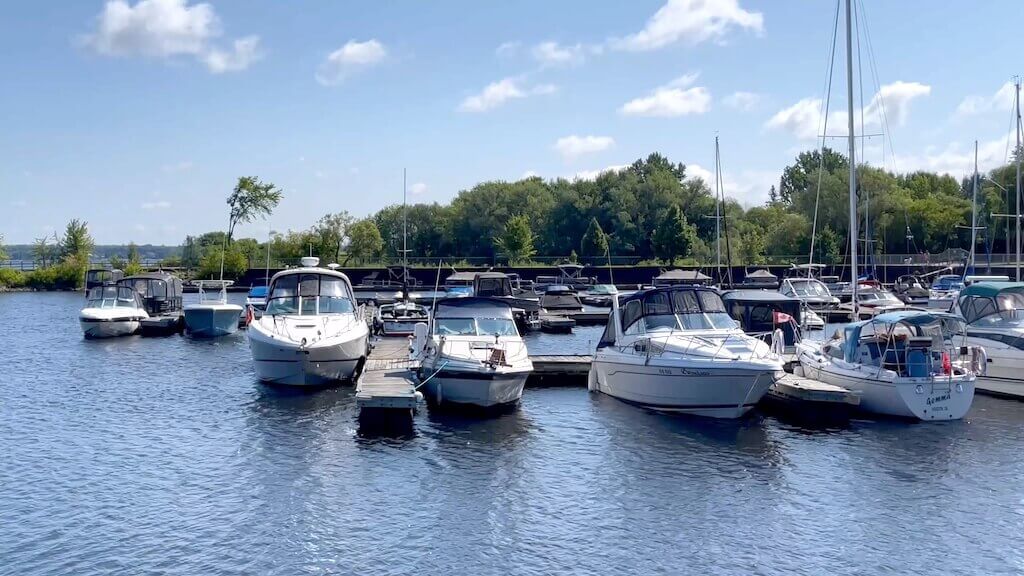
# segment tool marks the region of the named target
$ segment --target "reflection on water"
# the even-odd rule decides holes
[[[925,423],[861,420],[818,430],[756,412],[739,421],[709,420],[656,414],[576,386],[529,387],[519,408],[488,415],[422,408],[403,432],[373,430],[360,421],[350,387],[309,391],[265,386],[255,381],[244,334],[209,341],[180,337],[83,341],[75,318],[82,297],[71,294],[0,294],[0,318],[5,319],[4,358],[0,370],[0,574],[182,573],[187,574],[518,574],[579,573],[853,574],[1018,573],[1024,570],[1024,553],[1015,541],[1024,524],[1023,404],[980,396],[963,422]],[[530,350],[541,353],[589,353],[603,328],[581,326],[575,336],[530,334]]]

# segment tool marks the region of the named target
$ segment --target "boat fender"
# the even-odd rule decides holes
[[[973,372],[977,375],[983,376],[987,374],[987,366],[988,362],[987,353],[983,347],[978,346],[974,346],[971,351],[972,365]]]
[[[775,354],[781,356],[784,351],[784,335],[781,329],[777,328],[772,332],[771,351]]]
[[[254,309],[252,305],[247,305],[246,310],[246,317],[245,322],[246,326],[250,325],[254,318]]]

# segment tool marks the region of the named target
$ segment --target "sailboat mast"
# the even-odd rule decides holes
[[[1020,96],[1021,83],[1019,76],[1015,82],[1015,109],[1016,123],[1015,127],[1016,137],[1016,146],[1015,150],[1016,162],[1016,182],[1015,186],[1016,204],[1016,256],[1015,260],[1016,278],[1017,283],[1021,281],[1020,267],[1021,253],[1021,204],[1021,129]]]
[[[407,194],[406,169],[403,168],[403,276],[407,275]]]
[[[971,236],[971,242],[969,262],[970,267],[973,271],[975,264],[975,252],[977,229],[977,206],[976,201],[978,182],[978,143],[976,139],[975,143],[974,170],[972,190],[972,213]]]
[[[272,236],[272,231],[268,226],[268,233],[267,252],[265,272],[265,285],[269,287],[269,273],[270,255]]]
[[[852,320],[857,321],[858,287],[857,280],[858,258],[857,251],[858,229],[856,192],[857,188],[856,175],[853,92],[853,66],[852,43],[851,0],[845,1],[846,22],[847,82],[848,110],[849,181],[849,208],[851,272]]]
[[[718,172],[719,158],[719,146],[718,135],[715,138],[715,164],[716,168],[715,173],[716,214],[715,218],[716,226],[716,268],[719,278],[720,283],[722,279],[721,268],[721,205],[720,184]]]

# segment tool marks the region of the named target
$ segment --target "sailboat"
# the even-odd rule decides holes
[[[983,364],[954,361],[956,353],[950,342],[950,334],[942,317],[924,311],[898,311],[882,313],[869,320],[851,323],[825,343],[800,342],[797,346],[799,364],[805,376],[830,384],[841,386],[861,394],[861,409],[878,414],[924,420],[955,420],[964,417],[973,402],[976,373],[985,369]],[[855,147],[851,0],[846,0],[846,28],[849,168],[849,233],[852,284],[851,311],[854,319],[858,318],[858,258],[857,179]],[[975,359],[984,356],[982,352],[970,356]]]
[[[184,307],[184,320],[186,332],[193,337],[216,337],[231,334],[238,330],[241,315],[243,309],[240,305],[228,303],[227,298],[227,287],[232,283],[224,280],[224,263],[227,246],[226,235],[222,248],[219,280],[201,280],[197,282],[199,290],[199,302],[195,304],[189,304]],[[211,296],[210,288],[214,289],[215,296]]]

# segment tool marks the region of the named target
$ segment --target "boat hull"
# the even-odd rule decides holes
[[[135,318],[125,319],[101,320],[80,318],[80,324],[85,338],[90,339],[110,338],[131,335],[139,331],[140,325],[139,319]]]
[[[435,404],[459,404],[486,408],[515,403],[521,399],[525,384],[530,372],[502,372],[490,371],[486,372],[452,371],[443,369],[423,384],[425,398]],[[421,372],[423,378],[431,377],[432,371]]]
[[[1024,351],[1010,346],[1003,342],[986,338],[981,338],[974,336],[969,336],[965,339],[967,344],[973,346],[979,346],[985,349],[988,361],[986,374],[978,376],[976,382],[976,391],[988,395],[1024,400]]]
[[[783,374],[782,370],[734,366],[706,367],[662,366],[603,359],[599,355],[592,364],[590,375],[590,388],[621,400],[655,410],[717,418],[738,418],[750,411],[767,392],[770,386]]]
[[[241,306],[232,306],[212,308],[208,307],[197,306],[195,307],[186,307],[184,311],[185,328],[189,335],[196,337],[217,337],[235,333],[238,329],[240,316],[242,311]]]
[[[354,379],[365,360],[367,353],[367,339],[366,335],[343,341],[335,340],[305,347],[279,339],[268,338],[263,334],[254,330],[249,331],[249,341],[257,377],[263,382],[293,386],[322,386]]]

